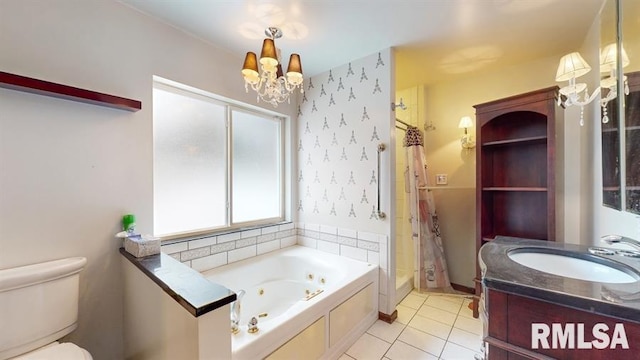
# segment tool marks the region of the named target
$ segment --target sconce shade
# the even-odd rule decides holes
[[[469,128],[473,126],[473,124],[472,120],[469,116],[465,116],[463,117],[462,117],[459,123],[459,128]]]
[[[615,42],[604,47],[600,54],[600,72],[609,72],[615,69],[617,61],[617,45]],[[627,54],[623,47],[621,47],[621,53],[622,67],[628,66],[630,62]]]
[[[264,39],[261,53],[260,62],[266,69],[274,69],[278,65],[277,52],[273,39],[267,39]]]
[[[298,85],[298,84],[302,83],[303,79],[302,72],[301,63],[299,54],[292,53],[290,57],[287,72],[287,80],[294,85]]]
[[[248,52],[245,58],[242,70],[243,75],[246,80],[253,84],[257,83],[259,80],[259,75],[258,70],[257,59],[256,54],[252,52]]]
[[[562,57],[559,64],[556,75],[556,81],[558,82],[567,81],[573,78],[579,77],[589,72],[591,68],[578,52],[573,52]]]

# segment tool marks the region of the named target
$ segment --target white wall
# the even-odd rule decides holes
[[[141,232],[151,232],[153,210],[152,197],[152,75],[156,75],[254,105],[255,95],[246,94],[239,70],[242,60],[113,1],[34,1],[6,0],[0,3],[0,70],[100,92],[141,100],[143,109],[135,113],[4,89],[0,91],[0,269],[67,256],[87,256],[88,264],[81,277],[79,327],[68,339],[88,349],[96,359],[122,359],[122,276],[118,241],[113,236],[119,229],[121,216],[129,212],[136,213]],[[279,106],[278,111],[295,116],[293,106]]]

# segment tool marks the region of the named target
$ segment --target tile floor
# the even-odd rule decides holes
[[[472,311],[467,307],[471,300],[460,297],[447,296],[438,294],[420,294],[414,290],[404,298],[397,307],[398,317],[394,323],[390,324],[379,320],[370,327],[364,335],[341,356],[338,360],[387,360],[440,359],[473,360],[475,354],[479,354],[481,343],[482,326],[480,320],[472,318]]]

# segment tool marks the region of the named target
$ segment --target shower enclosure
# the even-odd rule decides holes
[[[415,256],[414,244],[412,239],[411,218],[409,203],[408,184],[406,184],[406,178],[405,173],[407,169],[406,156],[406,150],[403,146],[403,141],[406,129],[402,122],[417,126],[417,121],[411,122],[410,111],[397,110],[396,115],[401,122],[398,122],[395,130],[396,148],[396,174],[395,178],[396,184],[396,205],[397,203],[395,241],[396,251],[396,303],[398,303],[414,288]]]

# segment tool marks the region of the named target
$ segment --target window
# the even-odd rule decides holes
[[[153,96],[154,160],[154,235],[159,236],[171,236],[258,224],[283,221],[283,118],[229,104],[201,91],[184,89],[154,81]]]

